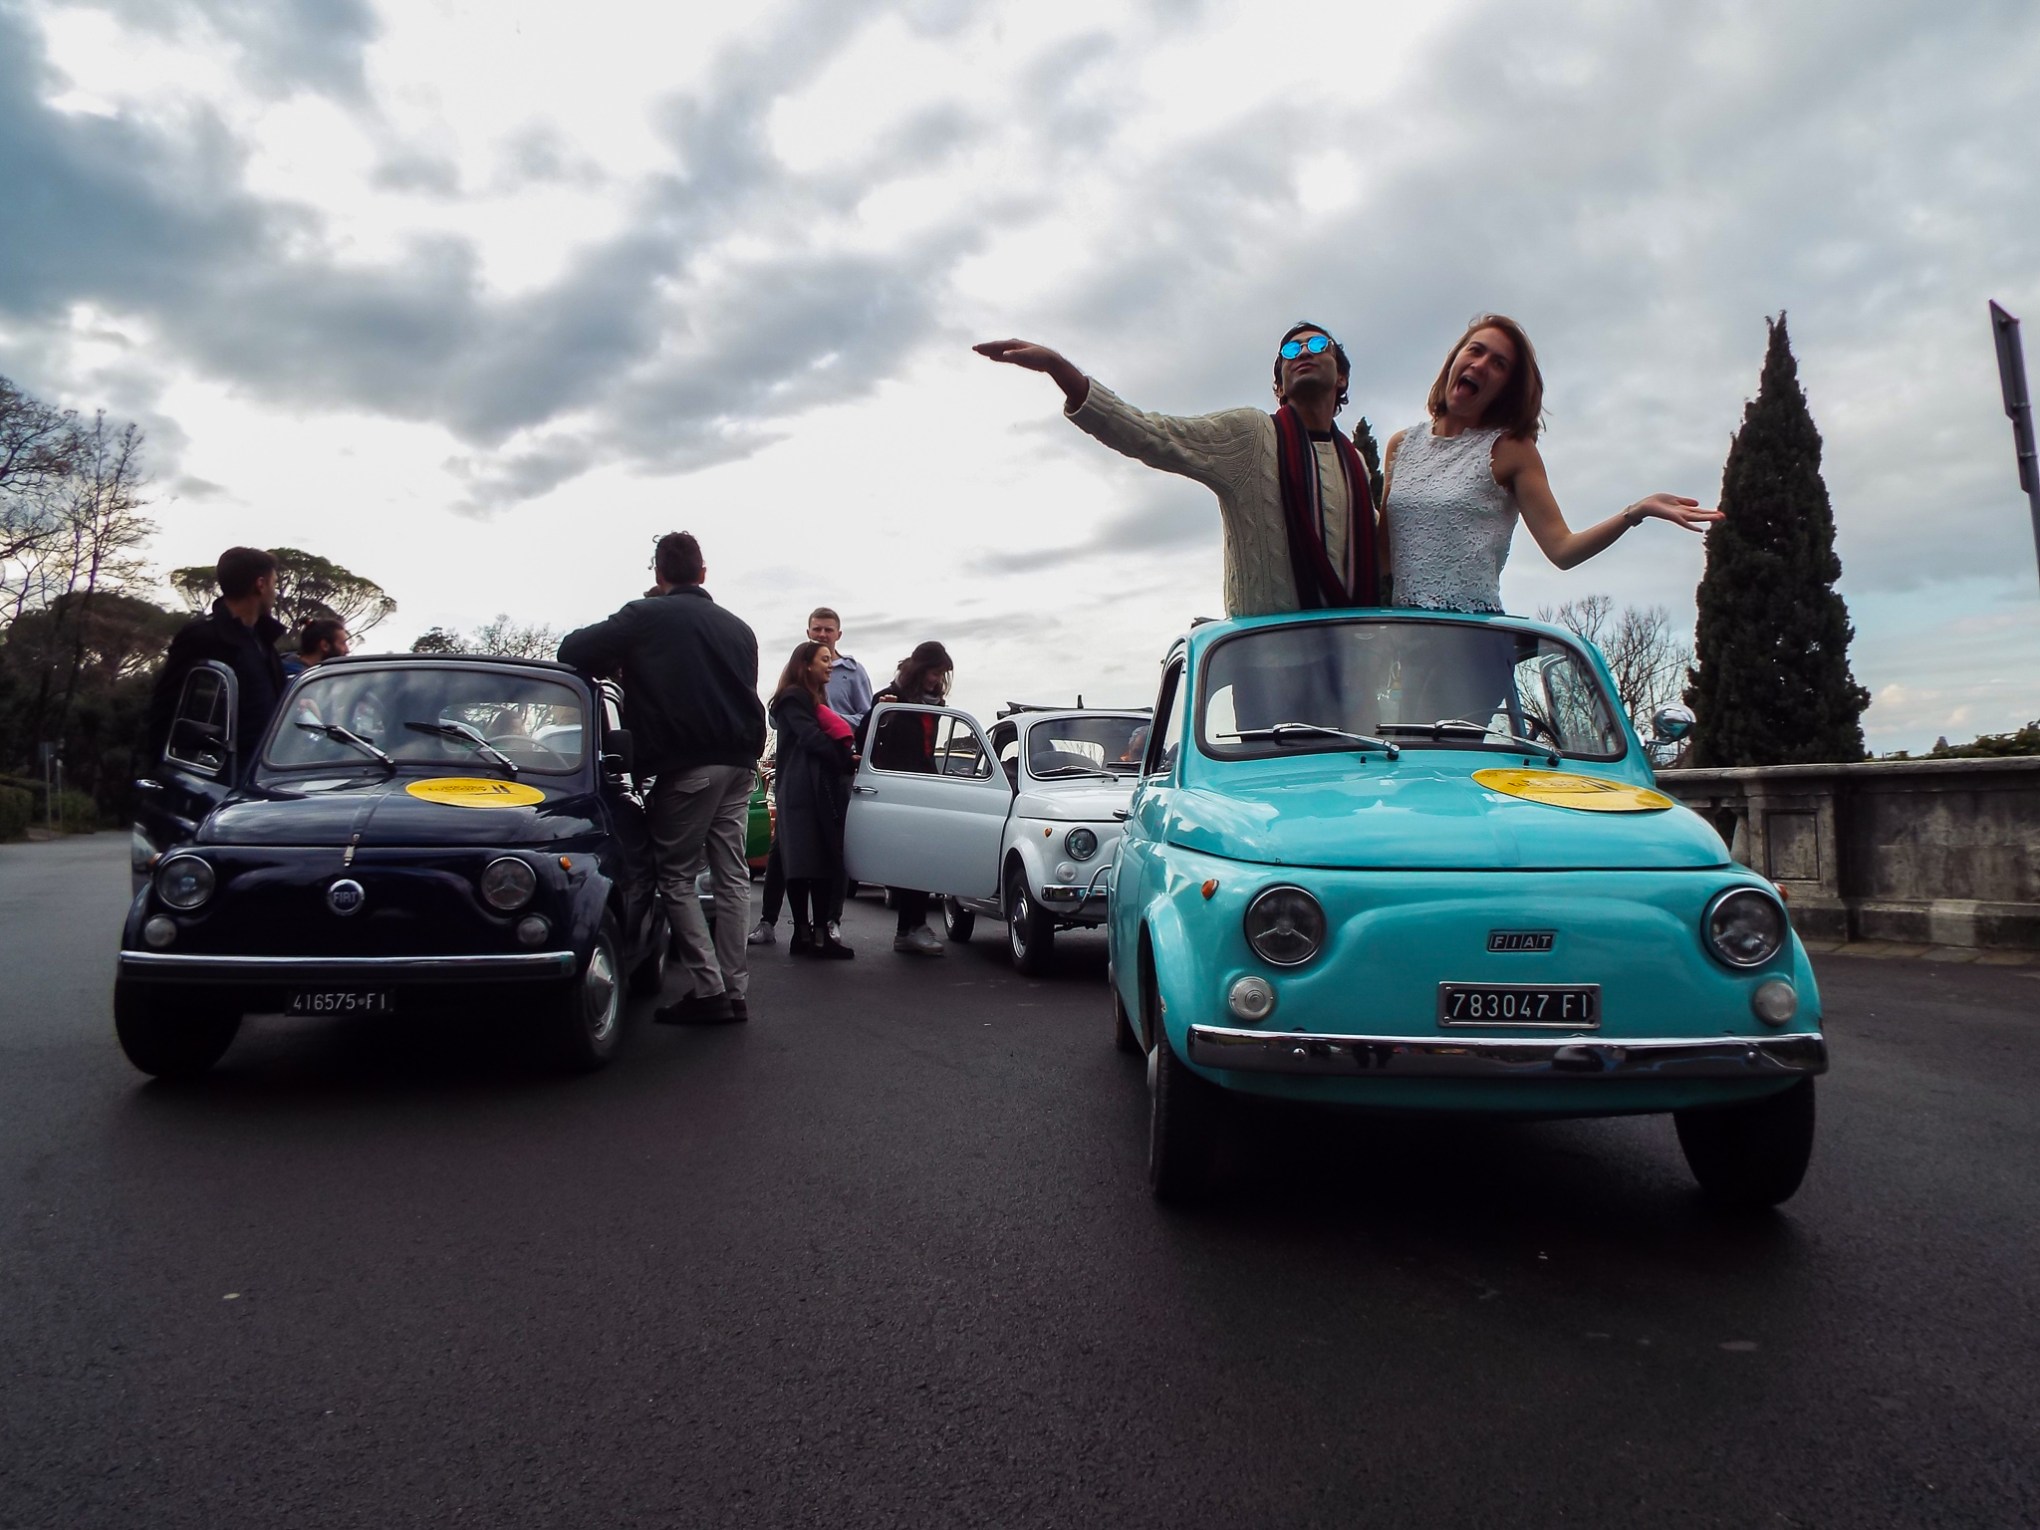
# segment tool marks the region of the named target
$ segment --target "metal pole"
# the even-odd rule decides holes
[[[2035,537],[2036,559],[2040,559],[2040,455],[2036,455],[2031,406],[2019,333],[2019,322],[1993,300],[1989,302],[2005,409],[2013,427],[2020,486],[2028,496]]]

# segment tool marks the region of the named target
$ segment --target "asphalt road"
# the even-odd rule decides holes
[[[763,952],[749,1026],[677,1032],[637,1022],[606,1073],[560,1080],[484,1026],[252,1021],[216,1073],[193,1087],[146,1083],[114,1046],[107,997],[126,884],[124,836],[0,850],[0,1526],[1359,1525],[2019,1526],[2040,1523],[2040,985],[2036,971],[1826,959],[1821,968],[1835,1053],[1809,1182],[1780,1215],[1720,1221],[1693,1194],[1668,1120],[1518,1126],[1254,1119],[1227,1196],[1195,1216],[1158,1210],[1144,1191],[1144,1075],[1110,1046],[1101,938],[1069,939],[1053,978],[1022,981],[1003,964],[994,926],[941,962],[895,957],[875,904],[852,909],[853,964],[800,964]]]

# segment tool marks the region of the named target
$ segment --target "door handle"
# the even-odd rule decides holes
[[[854,794],[865,795],[876,795],[878,790],[874,787],[863,785],[855,785],[852,789]]]

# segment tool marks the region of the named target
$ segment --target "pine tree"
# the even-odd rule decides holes
[[[1769,327],[1769,343],[1758,392],[1729,451],[1720,498],[1724,519],[1708,532],[1705,570],[1697,592],[1696,660],[1685,696],[1698,715],[1689,762],[1697,767],[1859,761],[1864,756],[1861,715],[1870,698],[1850,673],[1847,649],[1853,634],[1844,600],[1834,587],[1841,565],[1834,549],[1834,519],[1820,469],[1821,440],[1807,407],[1782,314]]]

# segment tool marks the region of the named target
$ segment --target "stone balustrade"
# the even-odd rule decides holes
[[[1658,786],[1704,816],[1724,835],[1735,858],[1776,882],[1787,894],[1796,927],[1808,939],[1881,941],[2000,950],[2040,951],[2040,756],[1660,771]]]

